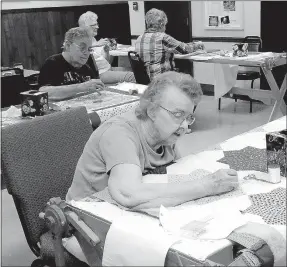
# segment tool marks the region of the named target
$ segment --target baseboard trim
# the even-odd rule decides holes
[[[238,37],[213,37],[197,36],[193,36],[192,39],[194,41],[212,42],[224,42],[239,43],[243,42],[244,38]]]

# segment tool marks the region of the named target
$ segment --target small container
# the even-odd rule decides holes
[[[32,117],[37,116],[41,116],[45,114],[45,112],[47,112],[49,108],[48,101],[48,93],[44,92],[40,92],[36,90],[31,90],[24,92],[20,93],[21,97],[21,107],[22,115],[23,117],[32,116]]]
[[[281,182],[280,167],[278,164],[269,164],[268,167],[269,180],[268,182],[276,184],[276,183],[280,183]]]
[[[279,167],[281,176],[286,177],[287,177],[287,130],[281,130],[283,131],[275,132],[271,132],[266,134],[266,145],[267,163],[268,171],[271,167],[272,173],[276,172],[272,169],[278,169],[276,168]],[[274,166],[278,167],[274,168]]]

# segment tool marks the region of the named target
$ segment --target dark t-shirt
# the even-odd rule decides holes
[[[57,54],[48,58],[43,65],[40,70],[39,80],[38,81],[40,86],[48,85],[55,86],[66,85],[80,83],[87,81],[89,79],[99,79],[99,75],[97,70],[92,60],[91,55],[89,58],[87,63],[80,68],[76,68],[69,64],[64,58],[61,54]]]

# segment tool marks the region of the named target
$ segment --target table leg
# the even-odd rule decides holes
[[[282,84],[280,90],[275,79],[272,73],[272,71],[264,68],[262,68],[262,70],[271,89],[273,95],[276,100],[276,101],[270,116],[268,122],[272,121],[274,118],[274,117],[279,110],[279,108],[280,108],[283,115],[286,115],[286,104],[285,104],[283,99],[286,91],[286,78],[287,74],[286,73]]]

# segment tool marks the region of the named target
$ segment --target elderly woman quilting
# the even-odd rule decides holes
[[[99,27],[98,18],[97,14],[90,11],[85,12],[87,13],[82,14],[79,18],[78,23],[80,27],[88,27],[93,38],[92,47],[93,45],[93,50],[92,54],[95,60],[99,73],[101,80],[105,83],[109,84],[121,82],[136,82],[133,72],[129,71],[125,71],[121,68],[115,68],[111,66],[107,59],[107,53],[109,49],[109,39],[105,38],[98,41],[94,38],[97,36]]]
[[[146,67],[147,72],[151,80],[156,76],[161,73],[172,70],[174,66],[174,61],[170,59],[172,59],[172,54],[185,54],[193,52],[199,49],[204,49],[202,42],[192,43],[184,43],[177,40],[169,35],[165,33],[166,27],[168,20],[166,15],[163,11],[153,8],[146,13],[145,19],[147,28],[145,32],[136,40],[135,47],[136,52],[140,55],[140,57],[143,61]]]

